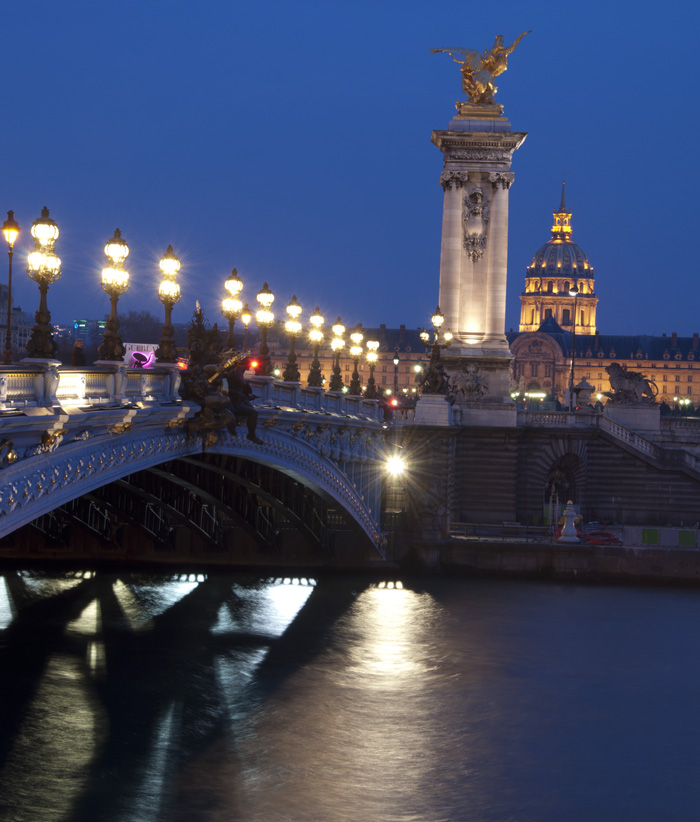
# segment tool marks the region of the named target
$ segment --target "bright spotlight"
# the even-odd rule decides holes
[[[394,455],[387,459],[386,464],[387,471],[393,476],[399,476],[403,474],[405,470],[405,462],[402,456]]]

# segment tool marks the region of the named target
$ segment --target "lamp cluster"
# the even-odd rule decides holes
[[[38,284],[40,295],[40,304],[35,316],[35,324],[26,347],[30,358],[52,359],[55,355],[57,347],[53,337],[53,329],[47,303],[48,287],[61,277],[61,261],[55,252],[55,245],[60,233],[57,223],[50,216],[48,208],[44,207],[39,218],[32,223],[30,230],[34,246],[27,259],[27,275]],[[129,289],[129,274],[124,265],[129,253],[129,247],[118,227],[103,248],[108,264],[102,269],[101,286],[110,299],[111,309],[99,355],[102,361],[122,361],[124,350],[119,334],[119,322],[117,312],[118,299]],[[166,318],[160,345],[155,357],[161,363],[171,363],[177,361],[171,318],[172,307],[180,300],[180,287],[176,278],[181,264],[170,245],[159,263],[162,275],[158,296],[165,306]],[[3,362],[6,366],[12,364],[12,268],[14,247],[21,229],[14,217],[14,211],[7,211],[7,218],[0,228],[9,247],[8,299],[6,336]]]
[[[353,376],[349,386],[343,384],[340,362],[341,353],[346,347],[346,328],[339,316],[331,328],[330,347],[333,354],[333,364],[329,390],[359,396],[363,394],[358,369],[360,359],[365,355],[370,368],[370,376],[364,392],[364,397],[376,399],[378,395],[374,378],[374,371],[378,358],[377,352],[380,344],[378,340],[368,340],[363,348],[363,336],[359,324],[350,336],[353,343],[350,352],[355,364]],[[275,315],[271,309],[276,297],[266,281],[256,296],[258,307],[254,317],[260,330],[260,344],[258,354],[258,374],[271,377],[271,362],[267,339],[268,333],[275,323]],[[221,302],[222,314],[229,322],[229,332],[226,345],[230,348],[235,348],[233,332],[235,321],[240,318],[245,326],[243,349],[247,350],[247,327],[252,318],[247,302],[245,306],[239,297],[244,285],[235,268],[224,284],[228,295]],[[292,383],[299,382],[301,378],[296,351],[296,341],[305,332],[302,320],[303,308],[295,294],[286,307],[286,318],[282,326],[290,344],[286,365],[281,375],[283,381]],[[322,388],[325,382],[318,354],[327,336],[324,328],[326,319],[317,306],[308,318],[308,339],[313,349],[313,358],[307,379],[308,386],[312,388]]]
[[[45,206],[39,218],[32,223],[30,230],[34,246],[27,259],[28,276],[39,286],[40,302],[27,348],[31,358],[53,359],[56,349],[47,303],[48,287],[61,277],[61,261],[54,251],[60,232]],[[270,355],[267,340],[268,332],[276,323],[272,308],[276,298],[266,281],[256,295],[257,309],[255,315],[241,298],[244,285],[235,267],[224,283],[226,295],[221,302],[222,314],[228,322],[227,348],[235,349],[234,324],[239,318],[244,324],[243,350],[247,351],[248,327],[254,316],[260,331],[258,373],[271,376]],[[117,227],[104,246],[106,261],[101,273],[101,287],[109,297],[111,308],[99,354],[100,361],[115,362],[123,360],[124,347],[119,334],[118,300],[129,288],[129,273],[125,265],[131,249]],[[374,374],[378,359],[379,341],[374,339],[365,340],[359,323],[350,335],[349,353],[355,365],[349,386],[344,386],[340,363],[341,354],[346,348],[346,327],[338,316],[327,339],[333,358],[329,390],[359,396],[364,395],[359,370],[360,360],[364,357],[369,367],[369,377],[364,392],[366,399],[378,399],[378,393]],[[172,308],[182,299],[178,279],[181,263],[170,244],[159,262],[161,277],[157,294],[165,309],[165,320],[156,358],[159,364],[177,363],[177,356],[172,319]],[[286,319],[282,328],[291,342],[282,380],[295,384],[301,380],[295,349],[296,340],[304,333],[303,308],[295,294],[286,307]],[[325,383],[318,354],[327,337],[324,316],[317,306],[307,319],[308,339],[313,350],[313,358],[307,380],[309,387],[322,389]],[[8,310],[4,364],[12,364],[11,328],[12,324],[12,267],[14,248],[21,229],[10,210],[1,228],[9,249]],[[420,337],[432,351],[431,360],[439,357],[440,349],[447,347],[452,336],[449,331],[440,333],[444,318],[439,308],[432,317],[434,339],[424,329]],[[399,359],[394,356],[394,393],[398,392],[397,371]]]

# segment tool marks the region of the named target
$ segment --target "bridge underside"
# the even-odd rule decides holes
[[[139,560],[149,562],[193,561],[232,566],[283,565],[354,565],[377,560],[377,554],[353,519],[333,500],[315,492],[299,480],[270,466],[238,456],[210,453],[175,459],[126,476],[69,501],[0,540],[0,556],[75,559]]]

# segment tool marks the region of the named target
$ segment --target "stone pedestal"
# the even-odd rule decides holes
[[[423,394],[418,401],[416,405],[414,419],[415,423],[424,425],[447,426],[452,425],[451,412],[451,407],[445,396],[441,394]]]
[[[626,428],[650,439],[660,435],[660,407],[655,404],[629,404],[609,402],[604,407],[604,416]]]
[[[440,179],[444,194],[440,273],[439,305],[445,317],[445,324],[454,334],[452,347],[443,362],[449,375],[477,367],[484,378],[485,391],[480,391],[478,400],[500,405],[509,398],[510,353],[505,331],[509,188],[514,179],[510,170],[513,152],[525,141],[527,134],[513,132],[507,119],[500,114],[500,106],[474,106],[464,104],[446,131],[433,131],[432,141],[444,154],[444,168]]]

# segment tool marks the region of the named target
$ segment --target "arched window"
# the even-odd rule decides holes
[[[547,293],[553,293],[554,284],[553,281],[548,281],[547,288]]]
[[[550,308],[546,308],[545,311],[545,319],[552,317],[552,309]]]
[[[562,325],[566,326],[571,324],[571,320],[570,309],[564,308],[562,314]]]
[[[565,281],[563,287],[563,292],[568,294],[568,293],[570,289],[570,285],[569,281]]]

